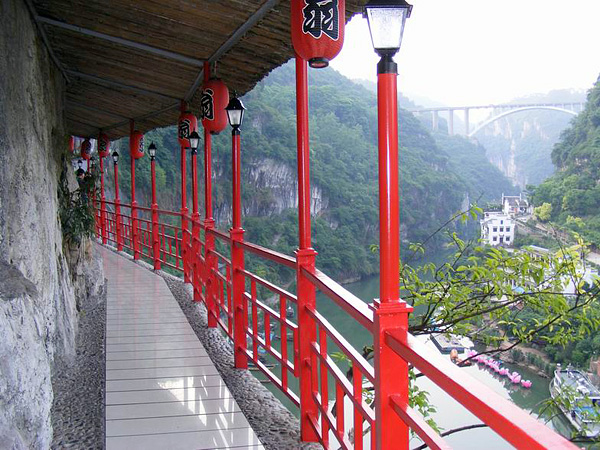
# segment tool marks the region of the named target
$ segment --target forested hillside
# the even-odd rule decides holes
[[[562,134],[560,140],[552,151],[552,160],[557,168],[557,173],[535,189],[533,199],[536,207],[546,203],[551,204],[551,215],[550,220],[554,221],[582,234],[596,245],[600,245],[600,77],[595,85],[589,92],[585,109]]]
[[[311,173],[314,247],[319,251],[318,266],[340,279],[360,277],[377,271],[377,259],[368,248],[378,240],[377,171],[377,117],[376,98],[373,92],[345,78],[333,70],[310,70]],[[293,64],[287,64],[274,71],[243,99],[247,109],[242,134],[243,223],[249,240],[290,254],[297,246],[297,220],[295,86]],[[482,157],[482,149],[461,138],[446,138],[440,146],[411,113],[401,110],[399,117],[400,128],[401,230],[403,241],[421,241],[435,230],[469,198],[497,199],[510,189],[510,183]],[[176,139],[175,127],[147,132],[146,146],[153,140],[158,148],[159,203],[163,208],[180,209],[179,149]],[[227,229],[231,213],[231,135],[227,130],[213,138],[213,154],[215,214],[219,228]],[[144,159],[137,164],[136,178],[141,205],[149,202],[149,163]],[[123,151],[121,170],[123,195],[127,197],[129,180],[127,151]],[[127,139],[118,144],[127,149]],[[199,151],[200,168],[203,160]]]

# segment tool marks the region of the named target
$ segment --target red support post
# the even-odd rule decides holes
[[[244,294],[245,290],[245,278],[242,272],[244,269],[244,254],[243,249],[236,244],[243,241],[244,231],[241,224],[241,138],[239,129],[235,128],[232,131],[232,229],[230,230],[231,244],[231,257],[233,285],[234,329],[234,356],[236,368],[246,369],[248,365],[246,352],[247,346],[246,336],[247,312],[247,302]]]
[[[189,210],[187,207],[187,186],[186,182],[187,170],[185,146],[181,145],[180,149],[181,163],[181,223],[182,239],[181,243],[182,263],[184,275],[184,282],[188,283],[190,282],[189,271],[189,267],[187,259],[189,257],[188,253],[188,239],[187,235],[188,225],[188,218]],[[181,107],[181,111],[185,111],[186,105],[182,100]]]
[[[104,158],[99,156],[100,162],[100,171],[101,191],[101,195],[100,216],[101,230],[102,242],[105,246],[107,243],[107,231],[106,208],[106,203],[104,181]]]
[[[137,207],[138,205],[135,195],[136,191],[135,186],[135,158],[130,154],[131,168],[131,234],[130,238],[132,242],[132,244],[134,255],[134,260],[138,260],[140,257],[139,251],[138,236]],[[130,122],[130,136],[133,135],[134,129],[134,122],[132,119]]]
[[[161,270],[160,251],[159,226],[158,219],[158,208],[156,192],[156,175],[155,158],[151,156],[151,170],[152,192],[152,203],[151,207],[152,215],[152,243],[154,267],[154,270]]]
[[[205,231],[205,266],[202,271],[204,279],[203,283],[205,287],[205,299],[208,312],[208,328],[217,328],[216,308],[214,294],[217,288],[217,284],[212,274],[212,270],[217,270],[218,264],[217,258],[212,253],[215,249],[215,239],[210,230],[214,229],[215,223],[213,216],[212,199],[212,136],[205,128],[204,133],[204,144],[205,156],[204,160],[205,200],[205,219],[204,223]],[[204,62],[204,81],[207,82],[210,78],[210,63]]]
[[[116,236],[117,250],[122,252],[123,248],[123,239],[122,220],[120,210],[120,197],[119,193],[118,172],[118,164],[116,161],[114,164],[114,173],[115,195],[115,214]]]
[[[303,273],[303,268],[313,272],[315,265],[315,258],[317,253],[311,245],[310,188],[309,154],[308,97],[307,62],[296,54],[297,149],[298,171],[299,247],[296,252],[297,266],[298,328],[300,368],[299,380],[300,384],[300,406],[301,440],[307,442],[317,442],[319,437],[311,425],[311,418],[318,419],[318,406],[314,400],[312,393],[319,388],[313,384],[315,367],[311,367],[311,344],[316,341],[316,324],[308,312],[315,309],[316,303],[316,294],[315,287]]]
[[[201,287],[198,273],[200,269],[198,262],[200,231],[199,223],[200,219],[200,216],[198,208],[198,185],[197,162],[197,149],[192,149],[191,155],[192,173],[192,204],[193,208],[192,213],[192,241],[190,246],[191,250],[189,260],[192,273],[193,296],[193,300],[198,303],[201,299]]]
[[[381,59],[378,68],[378,148],[379,170],[380,244],[380,299],[375,301],[372,307],[374,311],[374,346],[376,437],[376,449],[396,448],[408,450],[409,440],[409,428],[394,411],[390,399],[390,395],[398,395],[408,405],[408,364],[385,343],[385,333],[392,329],[398,329],[406,336],[408,329],[408,315],[413,309],[400,299],[399,279],[400,271],[399,228],[398,127],[397,83],[397,66],[388,54]]]

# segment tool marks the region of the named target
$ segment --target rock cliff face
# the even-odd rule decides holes
[[[244,216],[268,216],[277,215],[288,209],[298,209],[298,197],[297,176],[295,169],[284,163],[269,158],[253,160],[244,171],[244,179],[252,187],[253,193],[243,193],[244,197],[242,204]],[[321,188],[313,183],[311,187],[311,212],[313,216],[318,215],[329,206],[329,199],[323,195]],[[225,201],[215,209],[215,218],[218,224],[231,222],[231,206],[230,201]],[[222,176],[222,172],[216,176]],[[226,195],[226,199],[231,198]]]
[[[103,279],[96,259],[94,276],[99,282],[90,279],[91,248],[74,250],[74,258],[67,258],[63,251],[61,228],[58,219],[57,179],[63,166],[61,155],[67,143],[63,121],[63,81],[38,37],[24,2],[15,0],[5,0],[0,3],[0,132],[0,449],[49,448],[52,432],[50,413],[53,396],[51,382],[53,367],[57,362],[72,357],[77,326],[77,297],[100,289]],[[76,256],[84,251],[82,259]]]

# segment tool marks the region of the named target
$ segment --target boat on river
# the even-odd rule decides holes
[[[576,429],[580,436],[588,438],[595,438],[600,436],[600,392],[591,382],[583,372],[573,368],[569,365],[564,369],[558,364],[554,376],[550,384],[550,393],[553,399],[563,398],[556,403],[572,426]]]

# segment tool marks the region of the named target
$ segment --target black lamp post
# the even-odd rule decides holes
[[[200,138],[200,137],[197,131],[193,131],[189,136],[188,140],[189,140],[191,150],[192,154],[197,154],[197,150],[199,146]]]
[[[118,163],[119,157],[119,153],[115,150],[112,154],[112,158],[115,165],[119,164]]]
[[[156,154],[156,146],[153,141],[151,143],[149,146],[148,150],[151,161],[155,160]]]
[[[226,108],[226,110],[229,122],[233,129],[233,133],[239,133],[239,129],[243,121],[244,114],[245,108],[242,103],[240,99],[236,95],[234,91],[234,97],[230,101]]]

